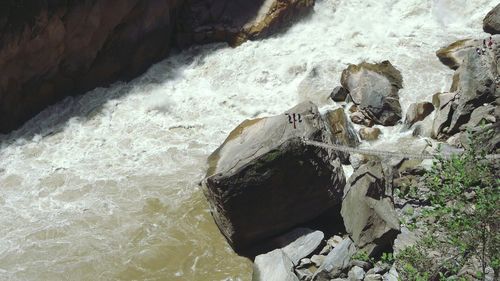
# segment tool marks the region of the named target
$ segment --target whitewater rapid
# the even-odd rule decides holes
[[[0,137],[0,280],[251,280],[251,262],[234,254],[216,228],[198,184],[205,171],[205,159],[243,119],[279,114],[301,101],[310,99],[325,109],[336,105],[326,99],[331,90],[338,85],[341,71],[351,62],[390,60],[403,74],[404,88],[400,93],[403,108],[416,101],[430,100],[432,94],[449,89],[452,71],[439,63],[434,54],[437,49],[458,39],[486,37],[481,28],[483,16],[498,3],[492,0],[325,0],[317,2],[313,15],[297,24],[284,34],[258,42],[248,42],[235,49],[219,44],[197,47],[172,56],[154,66],[142,76],[129,83],[117,83],[107,88],[99,88],[79,97],[69,98],[47,109],[17,131]],[[399,127],[384,129],[383,141],[395,141],[400,138]]]

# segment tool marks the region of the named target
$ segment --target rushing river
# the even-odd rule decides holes
[[[339,83],[340,74],[349,62],[389,60],[402,71],[405,88],[400,92],[403,108],[416,101],[429,100],[431,95],[449,87],[452,71],[440,64],[434,54],[437,49],[457,39],[486,37],[481,28],[483,17],[498,1],[488,0],[319,0],[312,16],[302,21],[280,36],[257,42],[248,42],[235,49],[219,44],[193,48],[173,56],[154,66],[142,76],[129,83],[117,83],[108,88],[100,88],[78,97],[67,99],[41,113],[18,131],[0,137],[0,280],[181,280],[190,281],[251,280],[251,262],[234,254],[215,226],[198,184],[204,174],[206,158],[238,123],[247,118],[277,114],[305,99],[310,99],[322,106],[333,106],[326,99],[331,89]],[[398,138],[398,128],[385,130],[385,139]]]

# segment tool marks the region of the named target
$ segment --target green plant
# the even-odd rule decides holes
[[[384,263],[389,264],[393,264],[394,262],[394,258],[392,253],[383,253],[381,257],[381,261]]]
[[[364,251],[357,251],[352,257],[353,260],[356,260],[368,262],[374,264],[375,262],[375,260],[371,257]]]
[[[404,280],[416,281],[425,280],[459,280],[454,276],[470,258],[477,257],[481,264],[480,272],[477,277],[485,280],[487,265],[491,266],[497,274],[500,267],[500,236],[499,232],[500,220],[500,213],[498,202],[500,202],[500,182],[496,160],[487,157],[486,151],[481,146],[484,140],[476,134],[475,139],[469,141],[468,149],[462,154],[450,157],[437,157],[432,169],[424,176],[423,181],[431,193],[429,197],[431,205],[422,212],[422,217],[427,218],[426,229],[426,234],[416,246],[407,248],[398,255],[396,263]],[[429,257],[430,252],[439,253],[438,257]]]
[[[500,239],[498,231],[500,219],[500,211],[498,207],[500,200],[500,180],[496,177],[493,160],[486,158],[486,152],[481,146],[481,138],[469,141],[469,147],[463,154],[449,158],[438,157],[433,167],[425,177],[426,184],[432,192],[430,198],[433,209],[428,213],[435,218],[435,223],[431,225],[436,231],[443,231],[447,234],[445,242],[456,255],[457,260],[465,261],[470,256],[477,256],[481,262],[483,281],[485,274],[486,266],[490,264],[496,266],[495,270],[498,271],[499,249],[498,243]]]

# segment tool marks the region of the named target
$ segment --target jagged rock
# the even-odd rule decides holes
[[[485,32],[492,34],[500,34],[500,4],[499,4],[489,12],[486,16],[483,21],[483,28]]]
[[[351,258],[354,254],[356,252],[356,248],[350,238],[346,238],[331,251],[327,256],[320,267],[316,272],[313,277],[312,281],[327,281],[334,278],[338,277],[349,266]]]
[[[260,255],[255,258],[253,272],[252,281],[270,281],[274,280],[293,281],[299,281],[298,277],[293,273],[293,263],[285,253],[281,249],[277,249],[266,254]]]
[[[396,266],[392,266],[390,270],[385,274],[383,276],[383,281],[399,281],[399,275],[395,267]]]
[[[472,129],[478,127],[482,124],[494,123],[496,122],[495,111],[495,106],[491,104],[486,104],[475,109],[472,113],[468,122],[460,127],[460,131],[464,131],[468,128]]]
[[[464,39],[465,40],[460,40],[438,50],[436,53],[437,56],[442,63],[447,66],[454,70],[458,69],[462,62],[466,54],[472,50],[475,50],[481,44],[480,40]]]
[[[433,104],[436,109],[436,113],[434,119],[434,123],[433,121],[431,136],[435,138],[439,138],[441,133],[448,128],[450,115],[453,111],[452,110],[452,105],[458,93],[438,93],[433,96]]]
[[[357,247],[363,250],[372,256],[380,253],[385,250],[390,249],[400,229],[399,221],[395,212],[391,198],[386,195],[386,187],[385,176],[381,164],[372,161],[361,166],[351,177],[344,193],[341,212],[344,222],[347,231],[350,235]]]
[[[342,72],[341,85],[348,90],[353,101],[363,112],[367,116],[377,124],[388,126],[395,125],[401,118],[401,109],[398,92],[402,87],[403,80],[400,72],[387,60],[381,63],[373,64],[364,62],[358,65],[351,65]]]
[[[428,102],[421,102],[419,103],[412,103],[409,107],[407,111],[406,116],[404,123],[406,128],[411,128],[416,122],[424,120],[426,117],[434,111],[434,107],[432,103]]]
[[[351,268],[351,269],[348,273],[348,280],[351,281],[360,281],[364,279],[365,273],[363,269],[357,266],[355,266]]]
[[[214,218],[221,231],[235,249],[245,248],[255,242],[278,234],[296,225],[307,221],[340,203],[345,182],[345,177],[339,161],[330,149],[307,145],[302,141],[302,137],[312,140],[330,143],[332,138],[315,105],[307,101],[289,110],[289,115],[282,115],[245,121],[232,131],[225,141],[208,159],[209,167],[202,185]]]
[[[342,86],[338,86],[334,88],[330,95],[330,97],[333,101],[338,102],[344,102],[346,99],[349,92],[344,88]]]
[[[293,264],[297,265],[300,260],[305,257],[308,256],[319,247],[324,238],[323,232],[319,231],[313,231],[309,229],[303,228],[298,228],[287,234],[282,238],[286,241],[293,241],[281,249],[289,257]]]
[[[365,276],[364,281],[382,281],[383,279],[383,277],[379,274],[368,274],[366,275]]]
[[[380,129],[378,128],[361,128],[359,131],[360,138],[363,140],[371,141],[376,140],[378,139],[380,134],[382,133]]]
[[[185,46],[193,44],[216,42],[227,42],[234,46],[240,45],[247,40],[262,38],[266,37],[281,29],[288,27],[292,21],[302,17],[312,11],[315,1],[305,0],[261,0],[255,1],[233,0],[187,0],[180,14],[177,37],[177,41],[181,46]]]
[[[329,124],[329,128],[333,136],[333,142],[340,145],[352,147],[356,147],[359,145],[359,141],[357,135],[353,126],[348,120],[343,108],[339,108],[334,110],[328,111],[325,114],[325,118],[328,124]],[[343,152],[337,152],[340,157],[342,164],[349,164],[349,153]]]
[[[110,1],[104,0],[82,1],[69,1],[54,0],[50,1],[1,1],[0,8],[0,68],[2,73],[0,79],[0,133],[7,132],[17,127],[46,107],[70,95],[80,94],[99,86],[103,86],[118,80],[128,80],[143,72],[152,64],[165,57],[171,47],[177,12],[183,1],[179,0],[162,1],[148,0],[130,0]]]

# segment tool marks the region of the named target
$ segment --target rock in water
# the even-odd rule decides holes
[[[353,126],[348,120],[343,108],[338,108],[338,109],[327,111],[325,115],[325,118],[329,126],[329,128],[333,136],[333,142],[336,144],[352,147],[356,147],[359,145],[359,141],[357,135]],[[342,164],[349,164],[349,153],[343,152],[336,152],[339,154]]]
[[[497,6],[488,13],[483,21],[483,28],[485,32],[492,34],[500,34],[500,4],[497,5]]]
[[[376,255],[392,246],[395,238],[400,231],[400,225],[391,198],[386,196],[385,188],[386,189],[384,173],[381,164],[372,161],[362,165],[351,177],[349,184],[346,189],[341,212],[344,222],[347,231],[350,235],[357,247],[361,249],[370,255]]]
[[[255,258],[254,264],[254,268],[253,272],[252,281],[299,281],[298,277],[293,273],[293,264],[289,257],[280,249],[277,249],[273,251],[266,254],[260,255]]]
[[[322,264],[318,269],[314,275],[312,281],[327,281],[331,279],[339,276],[342,272],[348,268],[350,264],[351,258],[354,254],[356,252],[356,248],[350,238],[346,238],[333,249],[327,256],[324,260]]]
[[[434,111],[434,107],[432,103],[428,102],[421,102],[419,103],[412,103],[409,107],[407,111],[406,116],[404,123],[406,128],[411,128],[416,122],[424,120],[426,117]]]
[[[227,42],[234,46],[239,45],[249,39],[254,39],[263,38],[272,34],[275,32],[288,26],[295,20],[307,14],[312,11],[315,1],[313,0],[259,0],[255,1],[235,0],[188,0],[181,13],[178,26],[177,42],[182,46],[205,43],[216,42]]]
[[[402,87],[403,80],[400,72],[387,60],[381,63],[373,64],[364,62],[358,65],[351,65],[342,72],[341,83],[344,88],[348,90],[355,104],[368,116],[377,124],[388,126],[395,125],[401,118],[401,107],[398,92]]]
[[[372,141],[377,140],[382,132],[381,131],[379,128],[361,128],[359,131],[360,138],[363,140]]]
[[[287,114],[271,117],[245,121],[232,131],[225,141],[209,158],[209,166],[206,178],[203,182],[204,192],[207,198],[214,218],[221,231],[235,249],[242,249],[261,239],[276,235],[300,223],[306,222],[334,206],[340,204],[345,183],[345,177],[339,161],[332,150],[306,145],[301,138],[331,143],[332,138],[315,105],[309,102],[305,102],[289,110]]]
[[[346,100],[348,93],[348,91],[344,88],[340,86],[336,86],[332,92],[331,91],[330,97],[333,101],[338,102],[343,102]]]

